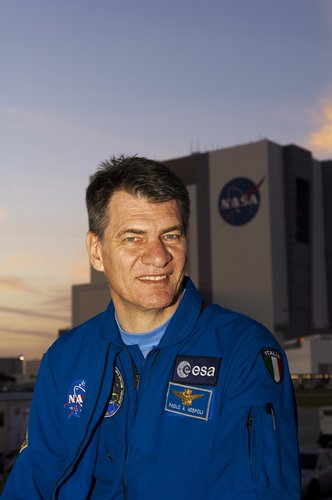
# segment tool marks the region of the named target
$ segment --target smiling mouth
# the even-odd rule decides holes
[[[139,278],[139,280],[144,281],[158,282],[163,281],[167,279],[168,275],[151,275],[153,276],[147,275],[149,276],[143,276]]]

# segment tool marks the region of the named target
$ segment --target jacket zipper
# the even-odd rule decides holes
[[[129,351],[128,352],[130,358],[134,376],[134,387],[136,392],[138,392],[141,378],[140,374],[138,370],[134,359],[131,355]],[[160,349],[156,349],[151,351],[150,351],[147,356],[144,360],[142,367],[141,374],[142,374],[147,361],[150,356],[150,355],[154,354],[154,358],[151,364],[150,369],[154,366],[155,362],[158,357],[160,353]]]
[[[99,400],[100,395],[103,385],[103,383],[107,366],[109,352],[110,350],[111,344],[109,343],[106,354],[103,371],[99,388],[95,403],[86,427],[86,430],[82,439],[78,447],[75,455],[72,461],[68,465],[60,476],[55,483],[51,491],[50,498],[51,500],[55,497],[57,490],[61,485],[66,477],[67,473],[71,469],[78,459],[80,455],[84,445],[89,432],[90,425],[95,413]]]
[[[135,362],[133,358],[129,353],[131,363],[134,377],[134,387],[136,392],[137,392],[139,384],[140,378],[140,376]]]
[[[252,446],[251,445],[251,441],[252,423],[252,414],[251,410],[250,410],[247,415],[247,420],[246,424],[247,428],[248,444],[248,456],[250,466],[251,464],[251,458],[252,460],[251,454],[252,456],[251,450]]]
[[[137,406],[138,400],[137,402],[138,393],[141,377],[134,359],[128,350],[129,355],[132,367],[134,379],[134,388],[136,392],[135,416],[136,419],[137,410]],[[155,356],[149,369],[151,369],[160,353],[160,349],[157,349],[154,351],[150,351],[147,356],[144,360],[141,372],[142,375],[147,360],[150,355],[154,352]],[[123,496],[124,500],[127,498],[127,488],[125,480],[125,471],[127,462],[128,452],[127,448],[123,477]]]

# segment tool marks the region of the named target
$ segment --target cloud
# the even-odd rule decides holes
[[[8,277],[1,277],[0,275],[0,286],[2,287],[14,289],[18,291],[40,293],[40,292],[29,285],[24,281],[20,279],[16,278]]]
[[[71,297],[69,296],[65,296],[65,292],[62,296],[55,296],[50,298],[43,301],[43,305],[49,307],[53,308],[57,308],[59,307],[63,310],[64,306],[68,308],[70,308],[71,304]]]
[[[54,338],[54,334],[51,333],[46,331],[37,331],[33,330],[16,328],[0,327],[0,333],[2,334],[17,335],[21,335],[38,338]]]
[[[322,100],[319,113],[315,113],[314,120],[317,125],[316,130],[310,133],[307,142],[308,146],[316,153],[327,155],[332,155],[332,96],[330,99],[326,99]]]
[[[8,216],[7,212],[5,210],[1,209],[0,210],[0,220],[3,220],[7,218]]]
[[[71,320],[70,319],[69,315],[59,315],[50,313],[46,313],[20,308],[6,307],[0,306],[0,312],[8,313],[11,314],[20,315],[39,318],[52,319],[57,320],[63,322],[68,322]]]

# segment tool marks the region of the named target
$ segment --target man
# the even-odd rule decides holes
[[[106,311],[59,338],[44,356],[36,386],[30,417],[28,438],[9,478],[3,498],[8,499],[126,499],[130,500],[197,499],[300,499],[296,415],[292,386],[284,353],[272,335],[261,325],[246,316],[204,302],[190,279],[185,277],[186,251],[186,235],[189,219],[189,196],[184,184],[162,164],[144,158],[122,157],[104,163],[91,180],[86,196],[89,219],[87,246],[92,266],[106,275],[112,301]]]

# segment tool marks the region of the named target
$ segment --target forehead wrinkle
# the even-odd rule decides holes
[[[108,228],[113,225],[113,229],[118,236],[130,233],[133,234],[146,234],[152,232],[160,235],[175,230],[180,230],[183,234],[183,226],[178,206],[174,199],[164,203],[152,203],[144,198],[141,199],[124,192],[119,191],[110,200],[108,208],[109,218],[109,223]]]

